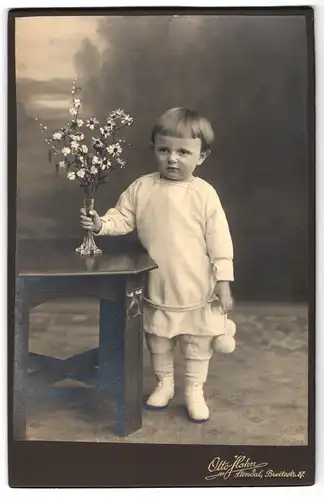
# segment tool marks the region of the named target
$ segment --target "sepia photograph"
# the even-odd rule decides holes
[[[314,341],[313,278],[313,161],[312,153],[314,145],[311,42],[313,11],[307,8],[278,10],[264,8],[257,11],[152,10],[100,10],[28,9],[11,12],[13,98],[11,137],[17,148],[10,160],[15,171],[15,255],[12,378],[12,442],[71,443],[170,445],[200,445],[204,447],[276,447],[306,449],[312,444],[313,430],[312,398]],[[266,459],[254,460],[252,454],[234,451],[226,467],[220,467],[221,455],[210,451],[201,481],[208,485],[232,476],[254,483],[249,474],[281,482],[292,465],[278,469]],[[282,484],[296,484],[308,476],[304,466]]]

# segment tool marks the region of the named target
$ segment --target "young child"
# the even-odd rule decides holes
[[[159,171],[141,177],[133,182],[120,197],[115,207],[108,210],[102,218],[94,210],[89,218],[81,208],[80,224],[85,230],[91,229],[98,235],[119,235],[128,233],[136,228],[141,242],[159,268],[149,272],[147,296],[144,301],[144,330],[158,384],[148,399],[146,404],[149,409],[163,409],[174,396],[174,348],[178,340],[185,362],[185,401],[189,417],[196,422],[206,421],[209,417],[209,410],[204,399],[203,386],[207,378],[209,362],[215,349],[230,353],[235,347],[235,325],[225,315],[232,307],[230,284],[233,279],[233,247],[227,220],[217,193],[211,185],[193,174],[209,155],[214,136],[209,120],[186,108],[174,108],[165,112],[158,120],[153,129],[151,139]]]

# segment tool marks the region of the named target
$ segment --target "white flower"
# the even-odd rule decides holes
[[[55,132],[52,137],[55,140],[61,140],[63,136],[63,132]]]
[[[101,166],[101,169],[104,170],[107,168],[111,167],[111,161],[109,159],[105,159]]]
[[[85,134],[79,133],[77,134],[71,134],[70,137],[73,141],[79,141],[83,140],[85,136],[83,135]]]
[[[92,143],[95,149],[97,148],[101,148],[105,146],[104,145],[102,141],[98,138],[96,138],[92,137]]]
[[[84,123],[85,122],[81,119],[77,119],[77,125],[78,127],[82,127],[82,126]]]
[[[59,161],[59,164],[58,164],[60,168],[65,168],[66,166],[66,162],[64,161]]]
[[[99,122],[96,118],[90,118],[87,122],[86,126],[90,128],[92,130],[94,130]]]
[[[118,156],[122,151],[122,149],[119,143],[118,143],[108,146],[107,149],[108,153],[112,155],[113,157]]]
[[[88,151],[88,147],[85,145],[81,145],[81,148],[83,153],[87,153]]]
[[[70,145],[72,149],[78,149],[79,147],[79,142],[76,140],[72,141],[71,141]]]
[[[74,116],[78,114],[78,110],[77,109],[73,107],[72,109],[71,107],[69,111],[72,116]]]
[[[110,136],[112,132],[112,127],[108,125],[107,126],[101,127],[100,126],[100,131],[102,135],[103,135],[105,139],[106,138]]]
[[[116,121],[112,118],[110,117],[106,119],[106,126],[109,128],[114,129],[112,128],[116,127]]]
[[[91,166],[90,171],[90,173],[95,174],[99,171],[98,170],[95,166]]]
[[[81,103],[81,100],[79,98],[75,98],[74,101],[74,106],[79,107],[80,107]]]
[[[74,172],[68,172],[67,174],[67,178],[71,180],[74,180],[76,177]]]
[[[61,153],[65,156],[66,156],[71,153],[71,149],[67,147],[63,147],[61,151]]]
[[[80,171],[79,169],[76,175],[80,178],[84,178],[86,170],[85,172],[85,168],[81,168]]]
[[[123,124],[127,124],[129,127],[133,122],[133,118],[128,114],[126,114],[122,117],[121,122]]]
[[[126,161],[122,159],[117,157],[116,160],[116,162],[121,166],[119,167],[124,168],[126,165]]]
[[[124,113],[125,112],[121,109],[119,108],[114,111],[113,112],[114,115],[118,117],[122,116]]]
[[[99,157],[95,156],[92,158],[92,162],[94,165],[99,164],[99,166],[102,162],[102,161]]]

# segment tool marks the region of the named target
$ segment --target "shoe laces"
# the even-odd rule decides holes
[[[158,390],[162,389],[165,384],[170,383],[170,385],[172,384],[171,377],[161,377],[158,381],[157,388]]]
[[[197,382],[192,382],[190,385],[190,392],[201,393],[199,394],[203,395],[203,388],[201,383]]]

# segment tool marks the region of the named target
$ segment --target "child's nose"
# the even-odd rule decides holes
[[[171,163],[171,164],[176,162],[177,158],[177,156],[175,152],[170,152],[168,159],[168,162]]]

